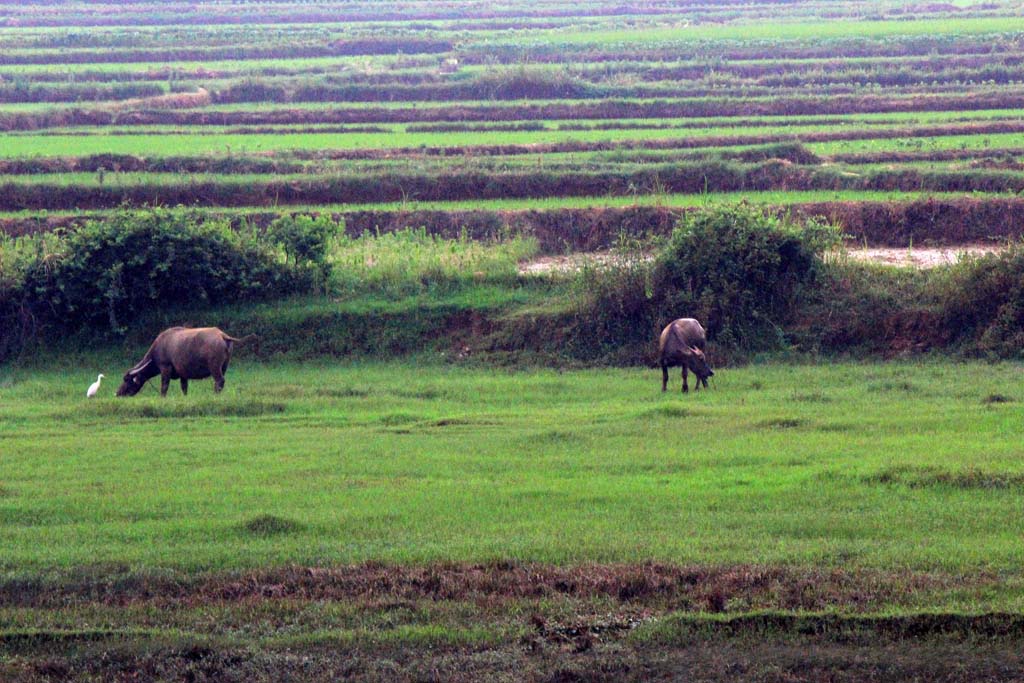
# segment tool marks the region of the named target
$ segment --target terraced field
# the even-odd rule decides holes
[[[604,0],[315,0],[135,2],[29,0],[0,6],[0,681],[535,680],[1024,681],[1020,465],[1024,231],[1024,19],[1019,2]],[[212,324],[259,339],[236,354],[224,395],[197,381],[188,396],[113,398],[119,374],[138,361],[159,329],[175,323]],[[700,276],[680,270],[678,226],[695,215],[762,220],[784,240],[765,262],[734,255]],[[660,393],[654,336],[679,300],[703,311],[717,373],[709,391]],[[714,306],[728,294],[739,308],[782,283],[746,329]],[[753,284],[717,274],[784,261],[797,265]],[[85,402],[84,387],[105,372],[101,397]]]
[[[386,3],[378,13],[354,2],[336,6],[328,2],[305,6],[166,6],[155,13],[146,5],[62,5],[59,12],[32,3],[11,8],[0,31],[0,130],[0,210],[55,215],[115,207],[126,203],[283,210],[365,211],[369,203],[387,213],[406,210],[461,211],[468,205],[502,212],[531,209],[554,213],[608,202],[682,206],[739,194],[769,204],[782,192],[807,192],[807,205],[834,200],[834,193],[890,193],[897,204],[930,193],[949,201],[951,192],[989,201],[1024,190],[1021,60],[1024,56],[1024,21],[1010,3],[916,6],[904,2],[862,3],[808,2],[743,6],[721,3],[656,2],[642,7],[564,4],[435,7],[418,3]],[[901,247],[906,238],[941,241],[933,226],[921,223],[881,242]],[[380,225],[401,227],[403,217],[390,215]],[[851,224],[851,235],[878,237]],[[437,218],[425,227],[439,230],[447,222]],[[609,242],[619,227],[606,226]]]

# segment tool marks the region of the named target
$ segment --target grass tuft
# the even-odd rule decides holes
[[[834,400],[829,396],[819,391],[814,392],[800,393],[795,393],[791,396],[791,400],[800,402],[817,403],[830,403]]]
[[[690,417],[696,414],[694,410],[686,406],[670,404],[658,406],[643,413],[645,416],[658,417]]]
[[[864,483],[878,484],[903,485],[912,488],[946,487],[965,490],[1018,489],[1024,488],[1024,473],[988,472],[975,468],[954,471],[935,467],[920,467],[898,466],[885,469],[863,478]]]
[[[776,429],[791,429],[800,427],[806,424],[805,420],[797,418],[773,418],[756,423],[759,428]]]
[[[286,405],[280,402],[254,401],[222,402],[215,401],[198,403],[173,403],[131,402],[123,401],[98,403],[94,409],[95,413],[102,416],[155,419],[197,417],[252,417],[271,414],[279,414],[286,412]]]
[[[258,536],[273,536],[299,532],[305,529],[305,525],[290,519],[271,515],[264,514],[251,519],[242,525],[242,529],[247,533]]]

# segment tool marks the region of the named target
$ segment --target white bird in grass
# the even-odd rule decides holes
[[[87,397],[90,398],[94,397],[97,393],[100,387],[101,381],[104,376],[103,373],[99,374],[97,379],[94,383],[90,385],[87,391]]]

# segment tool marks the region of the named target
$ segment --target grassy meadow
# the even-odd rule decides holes
[[[0,11],[0,681],[587,681],[1024,681],[1024,379],[1020,231],[1024,216],[1024,22],[1018,2],[805,1],[741,4],[726,0],[422,2],[418,0],[163,3],[24,1]],[[802,233],[868,247],[986,246],[999,253],[924,272],[778,252],[741,236],[746,252],[668,251],[693,210],[748,205],[796,224],[814,217],[837,227]],[[156,379],[136,398],[114,398],[120,375],[137,361],[157,330],[182,322],[260,336],[256,347],[236,350],[222,395],[204,380],[160,398]],[[716,372],[710,391],[661,393],[651,328],[668,315],[703,319]],[[577,271],[526,273],[533,261],[563,256]],[[745,299],[770,299],[772,307],[732,316]],[[696,275],[661,276],[695,263],[716,264]],[[84,395],[100,371],[107,376],[96,399]],[[795,270],[771,271],[775,256],[792,260]]]
[[[759,365],[719,371],[711,390],[681,395],[675,372],[672,391],[662,394],[658,370],[510,371],[439,364],[432,359],[389,363],[254,363],[242,351],[231,369],[223,396],[213,395],[211,382],[195,382],[186,398],[174,386],[161,401],[155,381],[135,399],[115,399],[116,378],[135,358],[92,358],[88,366],[109,376],[98,399],[83,397],[92,372],[38,369],[6,372],[0,404],[3,413],[2,568],[9,573],[116,563],[132,567],[233,570],[293,564],[476,562],[499,559],[562,564],[648,560],[716,565],[742,563],[859,569],[901,568],[955,574],[995,572],[1017,586],[1023,552],[1019,543],[1024,475],[1019,457],[1022,432],[1019,389],[1024,370],[1019,364],[943,363]],[[997,592],[990,607],[1019,608],[1016,588]]]

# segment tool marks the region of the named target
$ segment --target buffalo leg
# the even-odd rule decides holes
[[[662,365],[663,381],[662,390],[664,393],[667,389],[667,385],[669,377],[668,369],[668,365]]]
[[[221,392],[223,388],[225,383],[225,379],[223,373],[218,370],[213,373],[214,385],[214,391],[217,393]]]
[[[688,393],[688,374],[687,367],[683,364],[682,371],[682,393]]]
[[[183,395],[187,395],[188,387],[188,380],[185,378],[181,378],[180,382]]]
[[[171,378],[171,371],[169,368],[161,371],[161,389],[160,391],[161,397],[166,397],[166,396]]]

